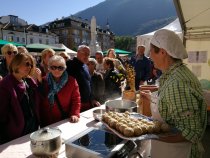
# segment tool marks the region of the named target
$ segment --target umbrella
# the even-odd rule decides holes
[[[115,49],[116,54],[123,55],[129,55],[133,53],[131,52],[119,49]],[[107,50],[102,53],[107,54],[108,50]]]
[[[25,46],[25,44],[15,43],[17,42],[12,42],[4,40],[0,40],[0,47],[1,47],[6,44],[12,44],[16,46]]]
[[[42,44],[37,43],[35,44],[30,44],[26,45],[26,49],[27,48],[29,52],[40,52],[45,49],[50,48],[54,50],[55,51],[65,51],[65,49],[53,46]]]

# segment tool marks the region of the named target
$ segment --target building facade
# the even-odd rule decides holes
[[[50,22],[44,25],[40,26],[33,24],[29,24],[25,21],[17,16],[13,15],[6,16],[0,16],[0,39],[23,44],[30,44],[37,43],[51,45],[61,43],[71,49],[76,51],[78,46],[82,44],[90,45],[91,40],[91,28],[90,23],[87,19],[83,20],[83,19],[71,16]],[[103,28],[99,26],[96,27],[96,39],[98,43],[101,47],[102,51],[106,50],[110,48],[114,48],[114,33],[110,31],[108,25]]]
[[[89,21],[85,19],[86,20],[72,16],[68,16],[70,17],[63,18],[59,20],[58,19],[54,21],[45,26],[48,27],[50,31],[58,35],[60,43],[62,43],[71,49],[76,50],[79,45],[82,44],[90,45],[91,39],[91,32],[90,23]],[[106,50],[110,48],[114,47],[114,33],[109,30],[109,28],[102,29],[100,26],[97,26],[96,29],[96,37],[97,41],[101,47],[102,50]]]
[[[28,25],[27,22],[22,19],[18,18],[18,16],[10,15],[6,16],[4,16],[0,17],[0,30],[1,28],[0,35],[0,39],[6,40],[8,41],[15,42],[23,44],[32,44],[34,43],[49,44],[47,45],[59,43],[59,41],[58,36],[54,33],[49,32],[45,27],[38,26],[34,24],[32,24]]]

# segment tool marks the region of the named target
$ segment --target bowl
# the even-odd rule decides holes
[[[145,90],[150,90],[152,92],[157,91],[159,87],[156,85],[140,85],[139,87],[140,91]]]
[[[97,109],[93,111],[93,116],[96,121],[100,121],[102,116],[106,111],[105,109]]]
[[[127,111],[130,112],[137,112],[137,103],[133,101],[129,100],[121,99],[123,100],[110,100],[106,102],[105,103],[106,111],[111,111],[118,112],[122,113]]]

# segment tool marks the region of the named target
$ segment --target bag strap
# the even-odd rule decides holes
[[[65,112],[64,111],[62,107],[58,98],[57,94],[53,95],[55,96],[55,100],[57,103],[58,109],[59,109],[61,113],[62,119],[66,119],[68,116],[69,115]]]

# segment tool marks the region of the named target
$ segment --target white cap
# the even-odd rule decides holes
[[[172,31],[165,29],[160,30],[156,31],[152,38],[150,43],[154,45],[159,48],[163,48],[168,54],[174,58],[181,59],[186,59],[188,57],[187,52],[181,40],[177,34],[176,34]]]

